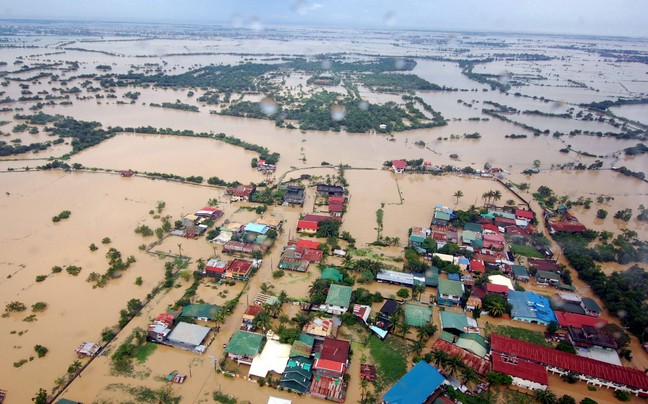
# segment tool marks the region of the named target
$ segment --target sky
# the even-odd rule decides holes
[[[267,26],[288,25],[352,28],[409,29],[448,31],[522,32],[537,33],[648,37],[648,0],[382,0],[117,0],[0,0],[0,18],[19,19],[38,19],[192,23],[221,25],[257,29]]]

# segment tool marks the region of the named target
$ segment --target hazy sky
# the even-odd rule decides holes
[[[0,0],[0,18],[88,19],[93,20],[154,22],[192,22],[258,28],[269,25],[313,25],[363,28],[498,31],[638,36],[648,37],[648,0],[396,0],[232,0],[228,1],[212,0]]]

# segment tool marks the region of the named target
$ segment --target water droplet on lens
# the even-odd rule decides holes
[[[504,72],[500,74],[498,78],[498,81],[504,84],[508,84],[511,81],[512,77],[510,73],[508,72]]]
[[[386,12],[383,18],[384,23],[388,26],[394,26],[396,23],[396,13],[393,11],[389,11],[387,12]]]
[[[338,104],[334,104],[331,108],[331,118],[336,121],[340,121],[344,119],[345,117],[345,109],[343,105]]]
[[[326,70],[330,70],[332,66],[332,64],[331,60],[327,59],[323,59],[325,60],[322,60],[321,65],[322,69]]]
[[[256,16],[253,16],[250,23],[250,29],[257,31],[259,31],[263,29],[263,25],[260,18]]]
[[[369,108],[369,103],[366,101],[361,101],[358,106],[360,110],[367,111]]]
[[[397,59],[395,62],[395,66],[397,70],[401,70],[404,69],[405,65],[405,61],[402,59]]]
[[[263,113],[269,116],[273,115],[277,112],[278,108],[278,106],[274,100],[274,99],[268,97],[263,98],[260,103],[260,108]]]
[[[242,28],[243,26],[243,21],[240,15],[236,13],[232,15],[230,19],[230,25],[234,28]]]

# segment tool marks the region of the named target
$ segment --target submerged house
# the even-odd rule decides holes
[[[463,295],[465,289],[463,283],[459,281],[454,281],[442,278],[438,278],[438,283],[437,300],[440,305],[452,306],[460,304],[460,300]]]
[[[332,284],[329,289],[329,291],[324,305],[320,306],[320,310],[324,311],[330,314],[339,315],[346,313],[348,311],[351,299],[352,289],[351,287],[337,284]]]
[[[424,361],[420,361],[397,382],[383,397],[383,404],[421,404],[429,402],[430,398],[443,384],[447,383],[445,378],[439,372],[435,367]]]
[[[251,365],[254,358],[261,352],[263,344],[265,338],[264,335],[247,331],[239,330],[234,333],[231,338],[224,352],[228,354],[228,358],[235,361],[240,364],[244,364]]]
[[[346,384],[344,378],[348,365],[350,346],[348,341],[326,338],[319,353],[319,357],[316,357],[313,367],[313,380],[310,389],[312,396],[339,402],[343,402],[346,395]]]

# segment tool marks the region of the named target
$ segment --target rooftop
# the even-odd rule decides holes
[[[261,347],[264,335],[241,330],[237,330],[232,336],[225,350],[226,353],[241,356],[256,356],[261,351]]]
[[[208,318],[210,320],[215,320],[216,316],[221,309],[219,306],[210,304],[193,304],[182,307],[182,317],[204,318]]]
[[[342,307],[348,307],[350,303],[352,291],[352,287],[336,284],[331,284],[325,303],[328,305],[332,305]]]
[[[549,300],[545,297],[531,292],[510,291],[508,297],[508,301],[512,306],[511,314],[514,319],[517,319],[529,321],[537,321],[541,323],[547,324],[552,321],[556,321],[556,317],[551,309]]]
[[[189,323],[180,322],[171,332],[168,336],[168,340],[172,342],[195,346],[201,345],[201,344],[211,330],[211,328]]]
[[[410,326],[415,326],[413,327],[421,326],[429,322],[432,314],[432,311],[426,306],[421,306],[413,304],[407,303],[404,308],[405,314],[405,322]]]
[[[521,359],[516,358],[512,359],[497,353],[493,353],[492,358],[493,370],[499,372],[515,377],[544,385],[548,385],[548,375],[545,367],[541,365]]]
[[[546,347],[510,338],[497,334],[491,334],[491,351],[507,354],[538,363],[552,366],[628,386],[648,390],[648,376],[642,371],[621,366],[613,365]]]
[[[424,361],[420,361],[397,382],[383,397],[383,401],[388,404],[400,404],[423,403],[438,389],[446,379],[440,374],[436,368]]]
[[[459,281],[454,281],[442,278],[438,278],[438,292],[443,295],[462,296],[464,292],[463,284]]]

